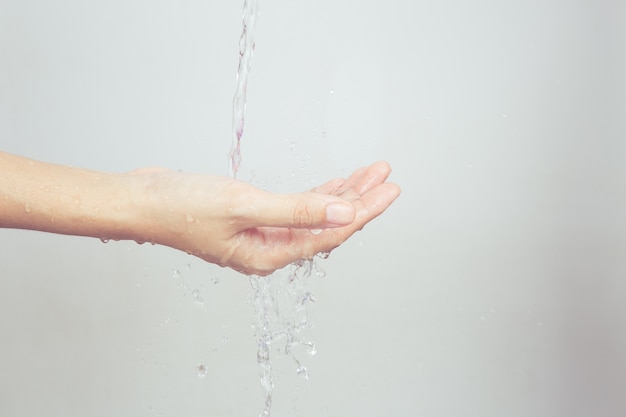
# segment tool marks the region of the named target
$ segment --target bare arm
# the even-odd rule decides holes
[[[211,262],[232,268],[244,273],[267,274],[296,260],[310,257],[320,252],[329,252],[387,208],[399,194],[400,190],[395,184],[385,182],[391,170],[386,163],[380,162],[358,170],[349,178],[333,180],[309,192],[286,195],[266,192],[243,182],[216,176],[182,173],[159,169],[147,169],[121,174],[99,172],[40,162],[0,152],[0,227],[38,230],[55,233],[161,244],[181,250]],[[324,229],[322,233],[312,233],[310,229]]]

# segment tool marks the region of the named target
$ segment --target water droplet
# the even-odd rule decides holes
[[[309,302],[314,303],[316,300],[314,296],[309,292],[306,292],[303,296],[301,300],[301,304],[304,305]]]
[[[180,272],[178,269],[174,269],[172,273],[172,277],[175,278],[179,278],[181,273]]]
[[[192,296],[194,300],[197,304],[202,304],[204,303],[204,299],[201,294],[201,292],[197,289],[196,289],[192,291]]]
[[[211,279],[212,283],[215,285],[219,284],[220,280],[218,276],[212,276]]]
[[[319,266],[320,265],[314,264],[315,273],[318,277],[322,278],[326,276],[326,272]]]
[[[322,259],[326,259],[330,256],[330,252],[321,252],[316,255],[317,256]]]
[[[311,342],[307,344],[307,353],[311,356],[313,356],[317,354],[316,345],[313,343]]]
[[[208,371],[207,367],[203,364],[199,364],[196,369],[197,371],[197,375],[199,379],[203,379],[204,378],[208,375]]]
[[[308,372],[306,368],[307,367],[301,366],[299,367],[298,367],[296,371],[297,375],[303,378],[308,380],[309,378]]]
[[[27,203],[24,204],[24,209],[26,213],[30,213],[32,211],[31,206]]]
[[[310,229],[310,232],[315,235],[319,235],[322,231],[322,229]]]
[[[104,238],[100,238],[101,242],[103,243],[107,243],[111,240],[110,239]]]

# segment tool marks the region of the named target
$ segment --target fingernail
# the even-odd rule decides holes
[[[333,203],[326,206],[326,221],[331,224],[339,225],[343,225],[351,223],[354,219],[354,215],[355,216],[353,207],[349,205],[340,203]]]

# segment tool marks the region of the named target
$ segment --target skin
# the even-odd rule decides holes
[[[384,211],[400,194],[399,186],[386,182],[391,170],[387,163],[380,162],[358,169],[347,179],[334,179],[310,191],[297,194],[271,193],[230,178],[200,174],[183,173],[157,168],[149,168],[121,174],[100,172],[41,162],[0,152],[0,227],[36,230],[46,232],[120,240],[130,240],[165,245],[246,274],[266,275],[297,260],[309,258],[320,252],[330,252]]]

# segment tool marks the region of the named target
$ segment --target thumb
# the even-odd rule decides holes
[[[356,213],[354,206],[345,200],[338,197],[310,192],[290,195],[270,194],[264,199],[262,203],[257,205],[257,217],[256,226],[284,227],[299,228],[328,228],[346,226],[354,221]]]

